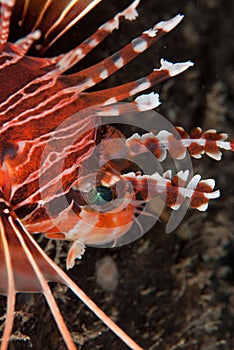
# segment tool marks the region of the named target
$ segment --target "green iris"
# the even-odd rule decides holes
[[[111,189],[105,186],[100,186],[102,185],[94,187],[90,190],[87,196],[90,203],[95,205],[100,206],[112,201],[113,197],[113,194]]]

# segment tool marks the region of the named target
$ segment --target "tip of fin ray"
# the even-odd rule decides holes
[[[149,94],[145,94],[138,96],[135,100],[135,101],[137,104],[140,111],[144,111],[153,109],[159,106],[161,103],[159,99],[159,95],[156,93],[153,92]]]
[[[134,1],[133,1],[131,5],[124,11],[123,11],[122,15],[124,15],[125,19],[131,21],[135,20],[138,16],[138,13],[136,9],[140,2],[140,0],[136,0]]]
[[[188,68],[193,66],[195,64],[191,61],[189,61],[177,63],[172,63],[164,59],[161,59],[160,62],[161,65],[160,69],[154,69],[154,71],[160,70],[166,70],[168,71],[170,76],[172,77],[181,73],[188,69]]]
[[[155,25],[154,29],[158,30],[160,29],[166,32],[168,32],[170,31],[180,23],[184,16],[184,15],[179,14],[174,17],[166,21],[162,21]]]

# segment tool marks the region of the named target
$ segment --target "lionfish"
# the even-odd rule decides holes
[[[68,240],[72,243],[67,259],[67,268],[72,268],[76,259],[81,257],[87,244],[96,246],[115,241],[127,233],[133,223],[139,204],[145,203],[160,195],[168,207],[177,210],[188,197],[192,208],[206,210],[209,199],[219,198],[219,190],[213,191],[215,183],[213,179],[202,180],[198,174],[188,181],[188,171],[181,171],[174,175],[169,170],[162,174],[143,175],[138,172],[123,173],[126,166],[111,158],[112,151],[120,158],[127,158],[133,161],[137,155],[151,151],[158,161],[164,161],[168,152],[173,159],[183,159],[187,150],[194,158],[200,158],[205,153],[218,161],[221,157],[221,148],[234,151],[234,144],[225,140],[228,135],[211,130],[202,133],[200,128],[193,129],[190,135],[181,128],[177,128],[179,138],[166,130],[157,133],[151,132],[126,138],[116,127],[99,124],[102,117],[117,116],[127,112],[140,112],[155,109],[159,104],[158,94],[153,93],[137,95],[154,85],[178,74],[193,65],[191,61],[174,64],[162,59],[160,67],[141,79],[111,88],[97,91],[86,91],[116,72],[180,23],[182,15],[158,23],[115,53],[96,64],[76,73],[63,74],[81,60],[119,26],[124,19],[132,21],[138,16],[136,8],[141,0],[135,0],[124,10],[98,28],[96,32],[70,51],[51,58],[44,58],[46,50],[98,4],[101,0],[52,0],[32,1],[0,0],[0,7],[0,118],[1,122],[0,139],[0,293],[7,296],[6,324],[1,341],[1,350],[7,349],[13,325],[16,292],[43,293],[68,349],[77,349],[58,308],[48,284],[49,281],[62,283],[69,287],[95,314],[132,349],[142,348],[114,323],[45,253],[32,236],[33,233],[43,233],[49,238]],[[26,35],[14,43],[8,42],[12,13],[17,13],[18,26]],[[132,102],[118,103],[129,97],[139,95]],[[37,57],[26,54],[33,48],[39,53]],[[111,147],[104,145],[106,140],[115,140]]]

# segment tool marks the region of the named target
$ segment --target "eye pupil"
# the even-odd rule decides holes
[[[98,186],[97,186],[91,189],[88,194],[88,198],[91,204],[100,205],[102,205],[108,202],[111,202],[113,198],[113,194],[111,189],[105,186],[100,186],[102,185]]]

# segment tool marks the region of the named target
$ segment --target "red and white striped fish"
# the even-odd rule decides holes
[[[205,153],[218,161],[221,157],[221,149],[234,150],[234,143],[226,141],[227,134],[217,134],[215,130],[209,130],[203,133],[200,128],[195,128],[189,136],[181,127],[177,128],[180,138],[165,130],[155,133],[151,132],[141,136],[136,134],[128,138],[112,126],[101,125],[101,118],[107,116],[118,116],[126,112],[141,112],[155,108],[160,104],[157,93],[139,95],[132,102],[121,104],[117,102],[140,93],[158,83],[183,72],[194,64],[190,61],[174,64],[162,59],[161,66],[147,76],[135,81],[104,90],[89,92],[85,91],[107,78],[144,51],[179,24],[184,16],[178,15],[170,20],[162,21],[143,33],[117,52],[96,64],[76,73],[63,75],[82,59],[119,26],[122,20],[134,20],[138,15],[136,9],[140,1],[134,1],[124,10],[98,28],[96,32],[72,50],[52,58],[29,56],[28,51],[33,48],[41,55],[65,33],[98,4],[102,0],[56,0],[30,1],[0,0],[0,124],[0,293],[7,296],[6,324],[1,343],[1,350],[7,349],[14,318],[16,292],[35,292],[44,294],[68,349],[77,349],[67,328],[48,285],[48,281],[60,282],[66,285],[110,328],[132,349],[142,349],[93,303],[85,294],[45,253],[35,241],[31,234],[41,232],[49,238],[70,240],[73,244],[68,254],[67,267],[71,269],[76,259],[81,257],[87,245],[100,245],[115,241],[127,234],[134,221],[137,206],[158,196],[162,197],[166,205],[177,211],[187,197],[193,209],[206,210],[209,199],[219,198],[219,190],[213,191],[215,184],[214,179],[202,180],[199,174],[189,179],[189,171],[181,171],[174,175],[168,170],[163,174],[143,175],[131,172],[123,173],[124,165],[111,159],[112,152],[131,160],[140,154],[151,151],[158,161],[164,161],[168,152],[173,159],[184,159],[187,149],[193,157],[199,158]],[[14,43],[9,41],[11,19],[13,15],[19,25],[18,30],[27,34]],[[107,140],[114,140],[115,149],[107,147]]]

